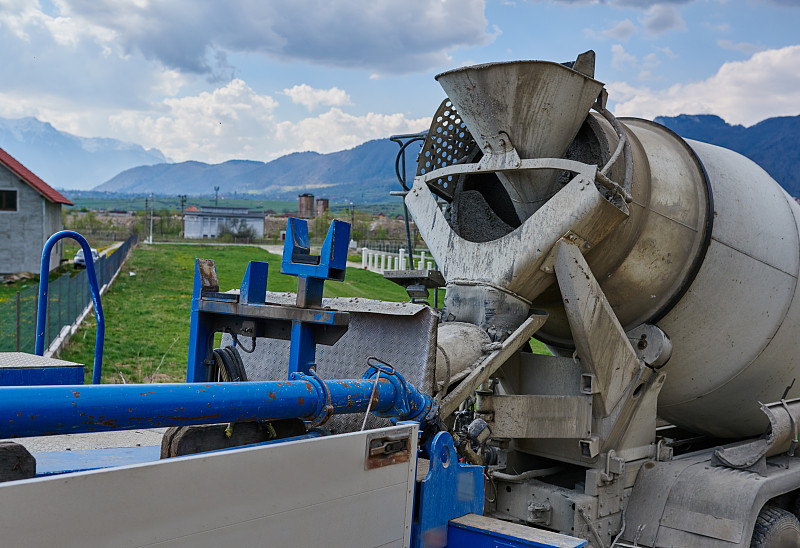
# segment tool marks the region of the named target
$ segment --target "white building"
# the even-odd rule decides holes
[[[234,233],[245,226],[250,227],[254,230],[256,238],[264,238],[264,213],[255,211],[251,211],[246,208],[210,206],[203,206],[199,208],[191,206],[184,210],[184,238],[212,238],[218,236],[223,226],[228,225]]]

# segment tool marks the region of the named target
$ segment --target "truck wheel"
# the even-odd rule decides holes
[[[775,507],[765,506],[760,512],[756,521],[750,547],[755,548],[788,548],[800,546],[800,522],[791,512]]]

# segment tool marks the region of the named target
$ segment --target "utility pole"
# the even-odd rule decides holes
[[[182,238],[184,237],[185,223],[185,216],[184,214],[186,195],[179,195],[180,200],[181,222],[181,226],[180,237]]]
[[[150,198],[150,231],[149,242],[147,242],[151,244],[153,243],[153,239],[152,235],[153,231],[153,221],[154,201],[153,197],[154,199],[153,193],[151,193]]]
[[[149,204],[147,196],[145,199],[145,203],[144,214],[145,212],[144,219],[144,223],[143,230],[145,230],[147,226],[148,216],[148,210]]]
[[[215,192],[215,206],[218,206],[218,192],[220,188],[219,186],[215,186],[214,188]]]

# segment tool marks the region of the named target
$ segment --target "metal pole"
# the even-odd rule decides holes
[[[40,305],[43,299],[45,306],[45,311],[44,318],[46,322],[45,327],[46,330],[45,337],[44,347],[40,355],[44,355],[44,350],[48,348],[51,340],[50,317],[50,305],[49,307],[50,298],[49,294],[46,294],[40,301]],[[44,275],[45,283],[45,287],[49,282],[49,272]],[[40,290],[41,292],[42,282],[40,278]]]
[[[83,236],[73,231],[60,231],[49,238],[45,244],[42,254],[42,258],[40,270],[40,280],[37,304],[37,315],[35,353],[40,356],[44,355],[45,331],[49,331],[49,322],[47,322],[48,299],[48,285],[49,259],[53,246],[61,239],[69,237],[79,242],[86,258],[86,268],[97,324],[93,377],[93,384],[100,384],[105,324],[97,278],[89,244]]]
[[[231,383],[202,383],[0,387],[0,434],[2,438],[162,427],[175,425],[301,418],[310,420],[336,414],[365,413],[371,400],[370,410],[380,416],[393,416],[399,419],[425,421],[435,417],[438,409],[431,398],[419,392],[400,377],[382,372],[373,398],[374,381],[370,379],[322,380],[315,376],[304,376],[298,380]]]
[[[75,318],[72,314],[71,283],[71,278],[67,272],[67,319],[70,325],[72,324]]]
[[[148,243],[152,244],[153,242],[153,237],[152,239],[153,231],[153,214],[154,210],[153,201],[154,201],[152,192],[150,198],[150,228],[149,232],[150,234]]]
[[[34,334],[35,336],[34,342],[36,347],[36,342],[38,338],[38,312],[39,308],[38,303],[38,290],[34,295],[34,306],[35,314],[34,318],[37,324],[37,326],[36,324],[37,329]],[[40,286],[41,288],[41,283]]]
[[[16,292],[16,351],[19,352],[20,350],[20,340],[21,336],[20,331],[20,292]]]
[[[63,325],[62,314],[62,304],[61,306],[63,295],[63,276],[60,276],[58,280],[58,329],[59,333]]]

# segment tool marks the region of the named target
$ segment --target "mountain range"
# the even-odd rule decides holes
[[[224,193],[249,194],[260,199],[295,200],[299,193],[308,192],[330,199],[334,203],[372,203],[388,201],[389,191],[400,189],[395,173],[395,159],[400,146],[387,138],[367,142],[348,150],[325,154],[310,152],[293,153],[266,163],[246,160],[234,160],[218,164],[209,164],[193,161],[137,167],[124,171],[94,189],[98,191],[134,193],[182,194],[193,195],[213,193],[216,185]],[[414,152],[407,155],[407,168],[411,179],[414,172]]]
[[[0,146],[50,185],[58,188],[89,189],[114,176],[123,170],[135,166],[163,163],[169,161],[158,149],[146,149],[139,145],[108,138],[91,138],[79,137],[56,129],[50,124],[31,117],[17,119],[0,118]]]
[[[209,194],[217,185],[225,192],[250,193],[261,198],[293,200],[298,193],[308,191],[328,198],[335,202],[371,203],[385,201],[389,191],[399,189],[394,172],[394,161],[399,146],[387,139],[368,142],[349,150],[326,154],[312,152],[294,153],[267,163],[237,160],[213,165],[196,162],[135,167],[120,174],[95,189],[102,191],[134,193]],[[729,124],[719,117],[712,115],[680,115],[673,117],[658,117],[655,121],[666,126],[685,138],[703,141],[737,151],[758,163],[793,196],[800,196],[800,149],[794,145],[800,138],[800,116],[771,118],[750,127]],[[409,153],[407,167],[410,174],[415,171],[413,153]]]
[[[734,150],[756,162],[764,169],[792,196],[800,197],[800,150],[797,144],[800,140],[800,116],[770,118],[749,127],[728,124],[718,116],[710,115],[681,115],[673,117],[657,117],[655,121],[678,133],[681,137],[705,142]]]
[[[294,200],[299,193],[308,192],[330,199],[332,203],[369,203],[386,202],[390,191],[399,190],[394,167],[398,145],[388,139],[369,141],[351,149],[332,153],[301,152],[290,154],[269,162],[234,160],[218,164],[210,164],[194,161],[172,163],[159,151],[112,139],[78,137],[58,130],[34,118],[12,120],[0,118],[0,146],[53,186],[72,189],[91,188],[98,191],[130,194],[189,195],[210,195],[218,185],[223,194],[248,194],[261,199]],[[655,121],[666,126],[685,138],[702,141],[732,149],[756,161],[793,196],[800,196],[800,149],[794,145],[800,140],[800,116],[771,118],[749,127],[729,124],[715,115],[681,115],[673,117],[658,117]],[[415,170],[415,153],[420,149],[414,144],[408,148],[406,169],[411,179]]]

